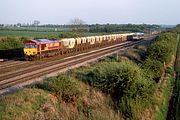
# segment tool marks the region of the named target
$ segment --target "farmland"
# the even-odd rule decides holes
[[[34,37],[43,37],[51,35],[58,35],[61,33],[57,32],[44,32],[38,31],[40,32],[32,31],[20,31],[6,30],[0,30],[0,35],[1,37],[6,36],[19,36]]]

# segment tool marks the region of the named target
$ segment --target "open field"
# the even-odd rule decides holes
[[[5,30],[0,30],[0,35],[1,37],[6,36],[20,36],[35,37],[41,37],[51,35],[58,35],[61,33],[59,32],[44,32],[30,31],[19,31]]]
[[[18,37],[18,36],[33,37],[40,37],[44,38],[42,37],[54,36],[55,35],[56,36],[61,35],[59,34],[63,32],[51,32],[47,31],[49,32],[41,31],[20,31],[6,30],[0,30],[0,37],[9,36]],[[87,32],[82,34],[84,35],[82,36],[89,36],[98,35],[101,33],[91,33]]]

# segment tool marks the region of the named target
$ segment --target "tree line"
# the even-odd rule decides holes
[[[40,21],[36,20],[31,24],[27,23],[28,24],[23,23],[23,24],[20,23],[9,25],[0,24],[0,28],[4,30],[4,29],[11,30],[22,30],[29,31],[27,30],[33,31],[31,30],[38,31],[38,28],[44,28],[43,30],[41,29],[40,31],[46,31],[46,29],[51,28],[53,28],[52,31],[57,31],[61,32],[65,30],[68,31],[79,32],[83,32],[100,33],[105,33],[122,32],[142,32],[148,32],[154,30],[160,30],[160,26],[158,25],[139,24],[108,24],[110,23],[104,24],[88,24],[84,21],[82,19],[76,18],[75,19],[71,19],[69,23],[67,24],[62,25],[54,24],[48,24],[40,25]],[[37,29],[30,29],[30,27],[34,27]],[[23,29],[20,29],[21,28]],[[62,29],[59,29],[60,28]]]

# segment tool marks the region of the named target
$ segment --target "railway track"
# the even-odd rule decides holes
[[[117,45],[112,46],[104,48],[98,50],[94,50],[94,51],[78,55],[72,57],[68,57],[60,60],[56,60],[49,62],[43,62],[41,61],[35,64],[34,65],[34,62],[32,66],[21,69],[15,71],[9,72],[5,72],[4,74],[0,74],[0,82],[7,79],[11,78],[15,76],[19,76],[26,73],[40,69],[44,67],[52,66],[57,64],[60,63],[64,63],[64,62],[79,58],[80,57],[86,56],[87,55],[92,54],[96,52],[104,50],[108,48],[108,49],[116,47],[120,45],[123,45],[130,42],[128,41],[129,42],[119,44]],[[27,66],[31,64],[26,64],[28,65],[24,65]],[[4,69],[7,70],[7,69],[8,68]],[[4,71],[3,68],[2,71]],[[11,69],[13,69],[12,67]],[[16,67],[15,69],[17,69]]]
[[[6,73],[10,73],[13,74],[13,71],[21,69],[22,70],[27,70],[25,69],[30,67],[28,66],[33,66],[41,64],[45,64],[49,62],[57,61],[57,59],[61,59],[62,61],[62,57],[58,56],[53,57],[47,58],[46,58],[37,62],[38,61],[30,61],[32,62],[26,61],[8,61],[4,63],[1,63],[0,66],[0,70],[1,68],[0,73],[0,77],[1,79],[2,75],[6,75],[4,74],[5,72],[7,76],[8,74]],[[82,55],[82,52],[81,54],[79,53],[74,53],[76,54],[72,57],[74,58],[79,54]],[[94,51],[98,50],[98,48],[93,49],[95,50],[91,49]],[[69,58],[67,59],[72,58],[67,56],[66,56],[65,58]],[[11,74],[9,77],[12,76]],[[88,49],[87,52],[89,51]],[[123,44],[122,42],[121,44]]]
[[[93,51],[72,57],[67,58],[50,62],[45,62],[45,64],[34,65],[34,66],[7,73],[0,75],[0,91],[7,90],[7,89],[29,81],[46,75],[55,72],[65,69],[69,67],[74,66],[80,63],[84,63],[88,61],[92,61],[97,58],[99,58],[110,53],[116,52],[123,49],[127,48],[140,43],[144,41],[137,41],[135,42],[129,42],[108,47]]]
[[[1,71],[0,72],[0,76],[5,73],[6,73],[17,70],[18,69],[26,68],[27,67],[34,64],[32,61],[32,63],[27,61],[19,61],[18,63],[14,63],[14,64],[1,67],[0,66]]]
[[[12,66],[22,62],[18,61],[6,61],[8,62],[0,63],[0,68],[5,68],[7,66]]]

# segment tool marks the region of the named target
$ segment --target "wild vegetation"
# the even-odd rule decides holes
[[[23,41],[27,39],[24,37],[19,38],[15,37],[4,37],[0,39],[0,58],[4,58],[8,59],[17,58],[23,57]]]

